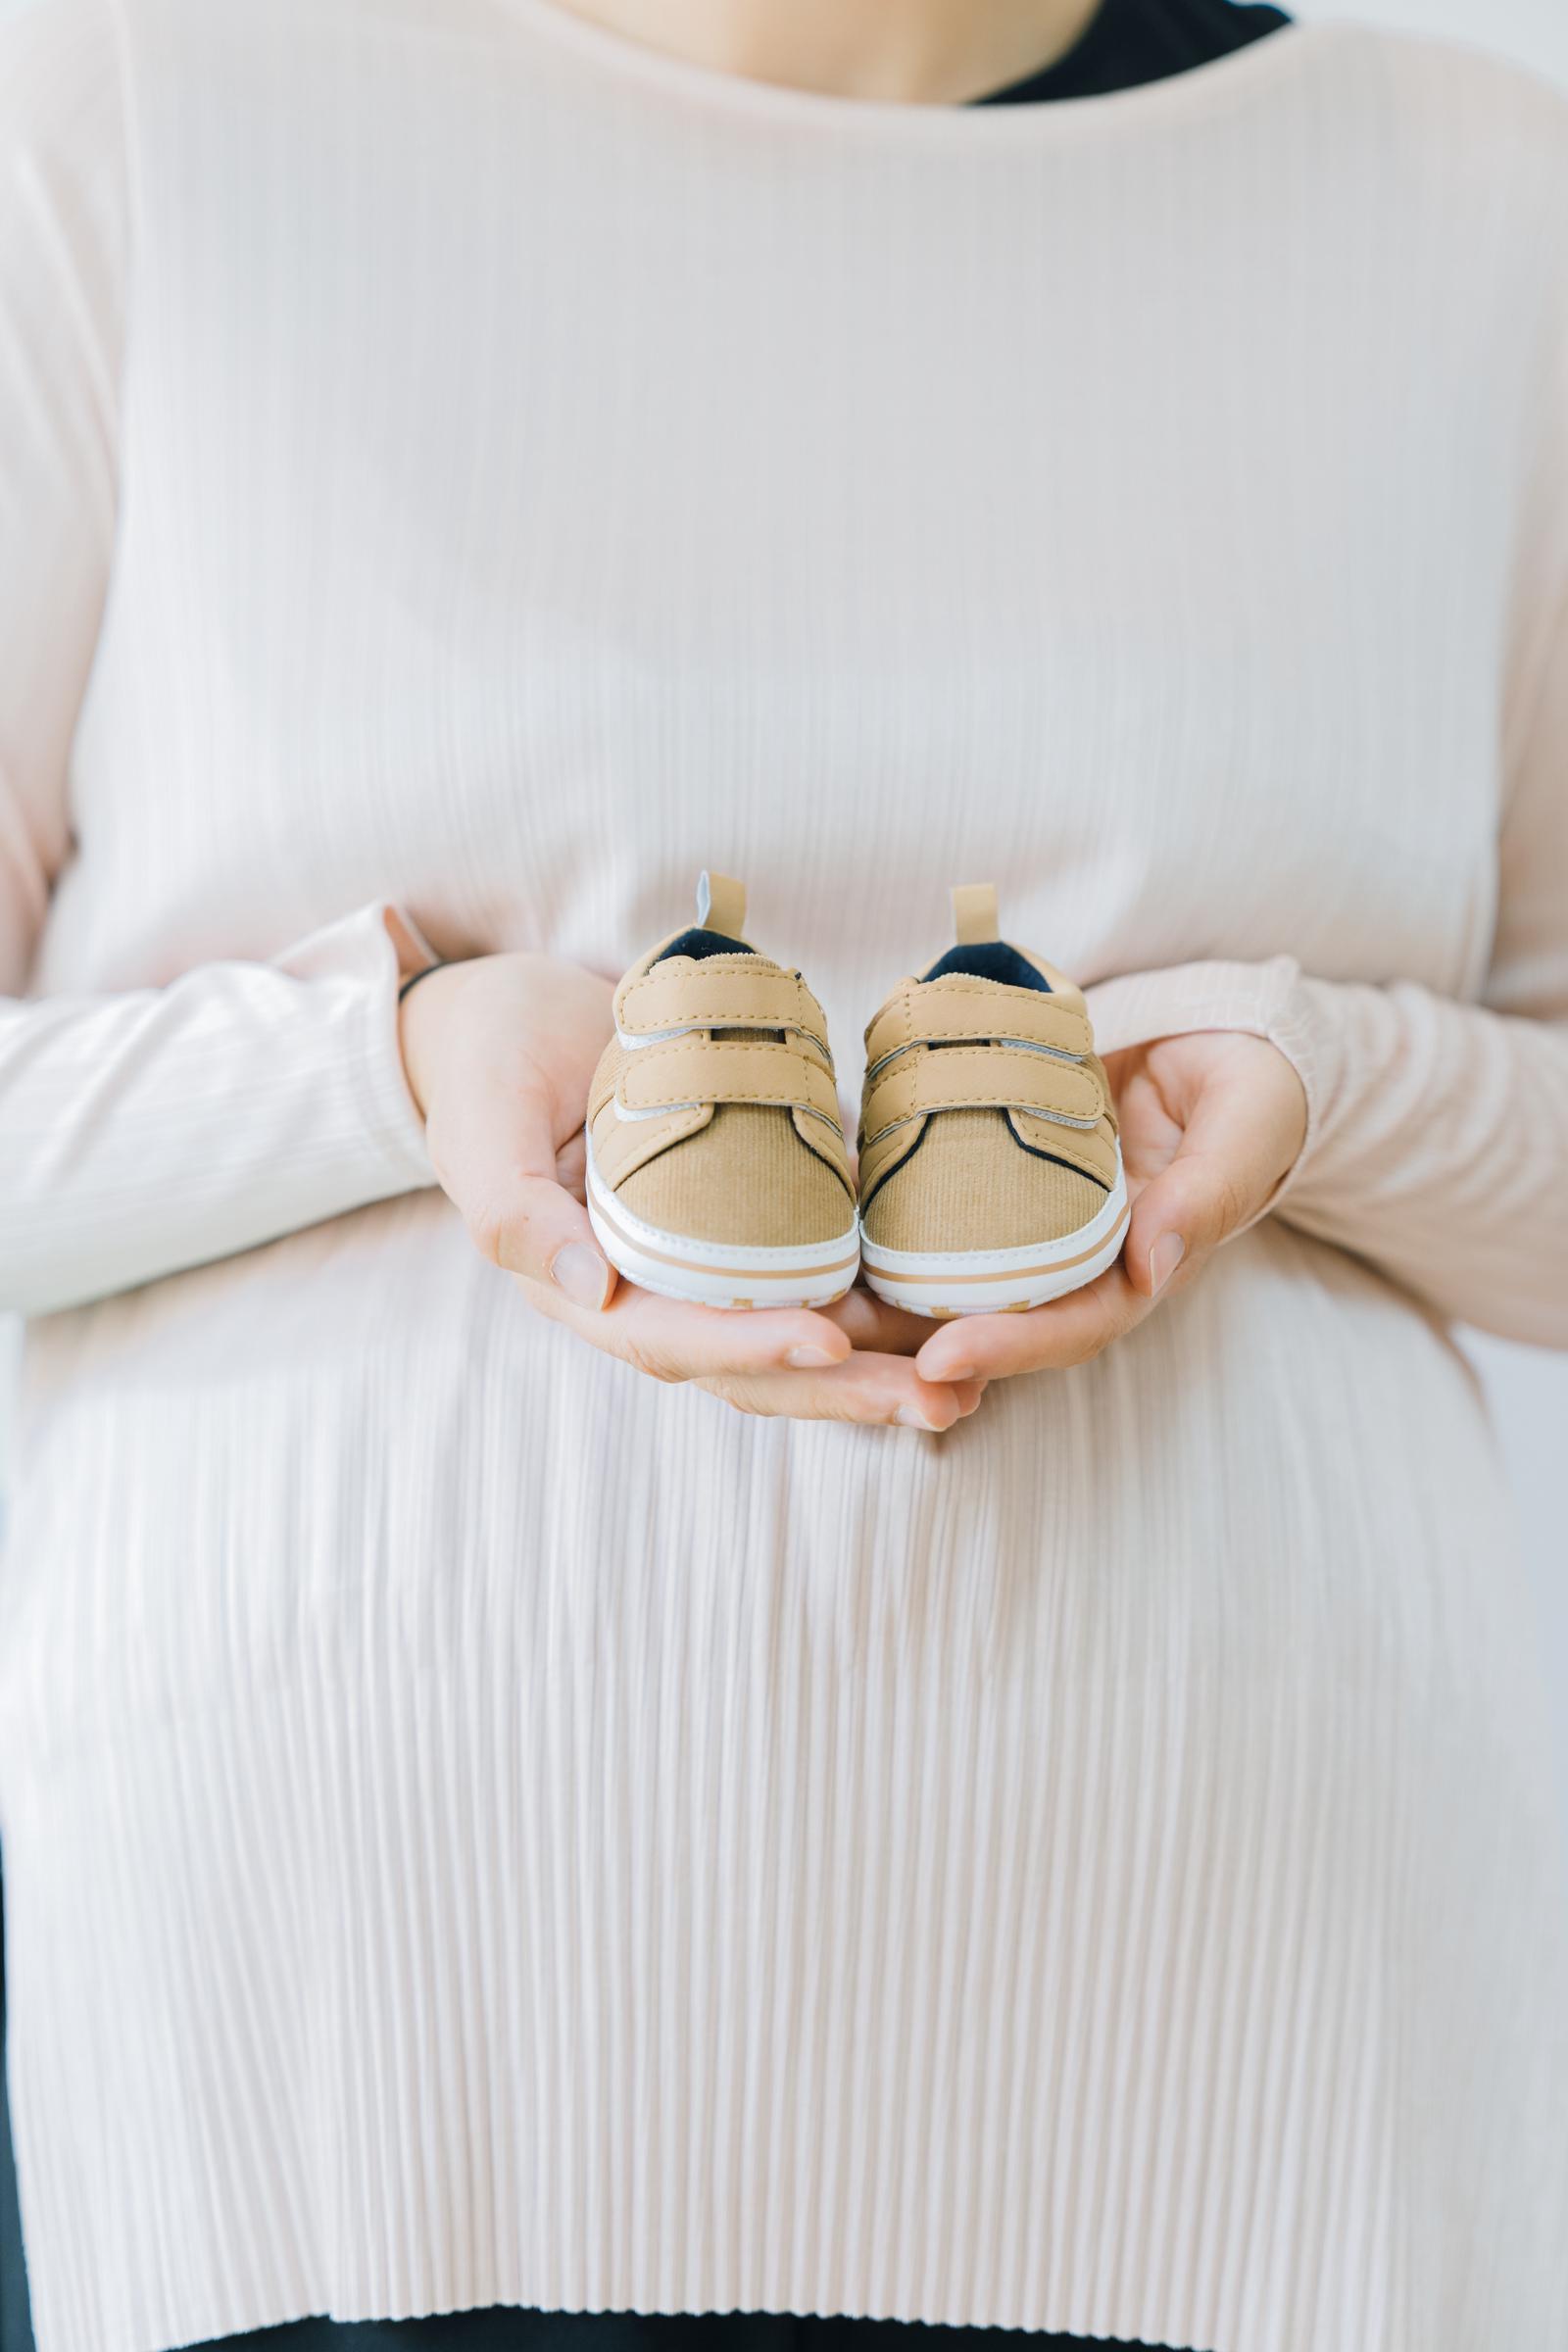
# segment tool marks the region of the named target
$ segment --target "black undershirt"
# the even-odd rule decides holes
[[[984,105],[1044,103],[1102,95],[1173,76],[1226,56],[1288,24],[1292,20],[1277,6],[1239,4],[1239,0],[1103,0],[1097,14],[1072,47],[1049,66],[975,102]]]

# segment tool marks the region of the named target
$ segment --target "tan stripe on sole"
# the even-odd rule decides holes
[[[939,1274],[913,1274],[898,1272],[880,1265],[868,1254],[864,1260],[867,1270],[892,1285],[942,1285],[948,1287],[964,1287],[971,1284],[1003,1282],[1026,1282],[1041,1276],[1072,1269],[1100,1253],[1121,1238],[1130,1219],[1130,1202],[1114,1228],[1098,1243],[1073,1257],[1049,1261],[1030,1267],[972,1273],[950,1271]]]
[[[849,1271],[856,1266],[859,1254],[858,1246],[841,1258],[801,1267],[750,1268],[693,1260],[655,1248],[632,1235],[599,1200],[594,1200],[595,1212],[628,1248],[642,1255],[687,1272],[710,1275],[721,1280],[768,1282],[787,1282]]]

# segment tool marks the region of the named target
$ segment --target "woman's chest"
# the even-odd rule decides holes
[[[1462,978],[1487,928],[1512,496],[1505,458],[1511,394],[1485,399],[1473,353],[1427,353],[1449,391],[1421,399],[1377,318],[1395,284],[1291,290],[1222,208],[1175,236],[1114,203],[1110,234],[1022,233],[999,184],[870,205],[852,172],[829,204],[735,185],[728,211],[667,184],[663,153],[626,162],[607,200],[572,210],[569,163],[543,176],[540,218],[511,219],[485,175],[415,205],[389,182],[374,251],[337,209],[247,290],[204,245],[180,296],[153,302],[161,344],[135,382],[119,574],[77,771],[83,875],[62,897],[61,954],[92,875],[135,858],[153,813],[160,855],[119,950],[176,935],[182,956],[269,947],[374,894],[404,899],[443,945],[536,944],[613,966],[676,916],[692,866],[709,860],[752,875],[792,956],[918,952],[954,878],[1003,876],[1015,929],[1087,975],[1200,955],[1295,952],[1315,969]]]

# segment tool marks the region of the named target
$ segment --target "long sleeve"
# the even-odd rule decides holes
[[[1568,564],[1553,564],[1548,543],[1528,565],[1519,654],[1505,730],[1505,793],[1497,850],[1498,916],[1482,1003],[1456,1003],[1409,981],[1378,986],[1306,977],[1287,956],[1259,965],[1212,962],[1109,981],[1092,996],[1098,1036],[1105,1051],[1170,1034],[1230,1027],[1270,1037],[1302,1076],[1310,1110],[1306,1145],[1273,1210],[1303,1231],[1369,1260],[1441,1312],[1511,1340],[1568,1346]]]
[[[1369,1261],[1441,1313],[1509,1339],[1568,1347],[1568,275],[1553,225],[1533,398],[1522,419],[1514,559],[1498,698],[1499,739],[1495,921],[1477,1001],[1457,1001],[1408,979],[1378,985],[1309,976],[1287,955],[1259,964],[1209,962],[1110,980],[1093,995],[1098,1036],[1104,1051],[1203,1028],[1237,1028],[1271,1038],[1303,1079],[1309,1114],[1305,1144],[1271,1210],[1302,1231]],[[1552,107],[1550,184],[1561,184],[1558,116]]]
[[[368,906],[269,963],[198,967],[160,991],[23,1001],[55,882],[73,855],[70,758],[109,582],[116,522],[118,416],[131,236],[126,95],[115,22],[101,0],[60,0],[11,17],[0,30],[0,1306],[38,1313],[149,1280],[431,1180],[416,1114],[402,1078],[394,1021],[401,929],[384,906]]]
[[[1547,668],[1539,686],[1501,836],[1499,919],[1484,1005],[1455,1004],[1408,983],[1384,989],[1301,980],[1292,1033],[1283,1041],[1306,1078],[1315,1116],[1307,1148],[1279,1205],[1300,1229],[1365,1255],[1446,1313],[1504,1337],[1552,1346],[1568,1346],[1568,603],[1558,608]]]

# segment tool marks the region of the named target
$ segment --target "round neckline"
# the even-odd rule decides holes
[[[1291,23],[1236,50],[1172,75],[1118,90],[1017,106],[991,106],[979,101],[905,102],[813,91],[734,74],[648,45],[578,14],[561,0],[503,0],[504,12],[547,40],[628,81],[639,81],[699,104],[813,128],[980,149],[1070,137],[1200,108],[1270,80],[1308,49],[1318,51],[1356,30],[1345,23]]]

